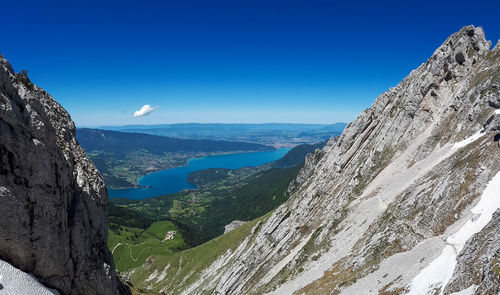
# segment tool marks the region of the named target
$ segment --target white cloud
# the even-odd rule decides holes
[[[139,110],[134,112],[133,117],[139,117],[147,115],[152,112],[160,108],[158,107],[160,106],[152,107],[149,105],[145,105]]]

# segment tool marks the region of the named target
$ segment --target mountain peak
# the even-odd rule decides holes
[[[477,63],[479,56],[489,52],[491,46],[491,42],[486,40],[483,28],[470,25],[464,27],[459,31],[451,35],[434,53],[427,62],[429,69],[434,76],[442,75],[446,81],[448,81],[456,77],[461,77],[467,74],[470,68]]]
[[[215,288],[215,294],[315,294],[332,293],[363,294],[370,290],[374,293],[400,293],[414,289],[425,275],[427,266],[431,266],[432,275],[423,288],[460,291],[472,285],[471,273],[480,278],[486,277],[492,266],[488,263],[484,269],[477,263],[457,265],[447,261],[449,277],[441,280],[439,270],[433,270],[431,263],[451,247],[442,242],[457,236],[453,233],[463,225],[474,220],[470,208],[496,187],[500,177],[500,159],[498,155],[497,129],[500,110],[500,98],[498,87],[500,76],[500,55],[490,51],[491,43],[486,41],[482,27],[467,26],[449,37],[424,64],[411,72],[403,81],[378,97],[370,108],[364,111],[348,126],[337,140],[329,142],[322,151],[308,158],[288,201],[259,223],[237,249],[225,253],[199,276],[197,282],[186,288],[192,294],[208,288]],[[461,253],[476,258],[477,249],[460,240]],[[498,283],[482,288],[483,293],[498,289]],[[496,253],[498,245],[489,244],[487,253]],[[478,233],[479,239],[487,239],[488,231]],[[491,255],[483,261],[493,261]]]

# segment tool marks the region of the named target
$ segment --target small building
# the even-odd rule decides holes
[[[166,235],[164,241],[167,240],[171,240],[173,239],[175,234],[176,234],[176,231],[168,231]]]

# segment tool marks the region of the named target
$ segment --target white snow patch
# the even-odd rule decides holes
[[[410,286],[410,292],[407,294],[426,294],[430,293],[434,294],[433,289],[440,288],[441,290],[440,294],[443,294],[444,288],[448,283],[452,276],[457,262],[456,258],[458,254],[463,248],[466,242],[475,234],[483,229],[492,218],[493,213],[500,207],[500,199],[499,195],[500,189],[500,171],[490,180],[479,201],[471,210],[472,216],[456,233],[447,238],[446,242],[447,244],[443,250],[442,254],[421,271],[413,280]]]
[[[16,268],[10,264],[0,259],[0,285],[3,287],[0,290],[0,294],[13,295],[21,295],[25,294],[38,295],[50,295],[59,294],[57,291],[50,289],[41,284],[38,280],[31,275],[20,270]]]
[[[442,294],[443,290],[453,273],[456,263],[456,252],[452,245],[446,245],[440,256],[433,261],[416,276],[412,282],[408,294],[420,295],[427,294],[434,294],[434,289],[440,289]]]
[[[454,144],[453,149],[457,150],[473,142],[481,137],[486,134],[484,131],[485,130],[481,130],[479,131],[473,135],[461,141]]]
[[[473,295],[476,290],[478,286],[476,285],[472,285],[466,289],[463,290],[458,292],[455,292],[449,295]]]
[[[359,279],[353,284],[340,290],[342,295],[356,295],[360,294],[367,295],[372,295],[379,294],[383,288],[386,292],[391,292],[399,287],[408,285],[413,277],[417,275],[421,270],[422,266],[426,265],[428,261],[432,261],[440,255],[443,248],[445,245],[443,240],[437,237],[433,237],[422,241],[409,251],[398,253],[391,256],[381,261],[378,269],[364,277]],[[388,285],[392,286],[388,289],[385,289]]]
[[[495,114],[500,114],[500,109],[496,109],[498,110],[495,110]]]
[[[473,217],[456,233],[448,238],[447,242],[456,247],[458,253],[461,251],[466,241],[476,233],[482,230],[492,218],[493,214],[500,206],[500,171],[490,180],[479,201],[471,211],[473,213]]]

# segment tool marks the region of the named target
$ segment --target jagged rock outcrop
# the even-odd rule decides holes
[[[47,93],[30,82],[25,73],[15,74],[8,62],[0,55],[0,201],[0,259],[6,261],[22,271],[30,273],[46,286],[57,290],[62,294],[127,294],[131,292],[117,278],[112,257],[107,248],[107,215],[106,208],[107,194],[102,178],[75,139],[75,126],[68,113]]]
[[[491,43],[486,41],[482,28],[467,26],[451,36],[437,49],[429,60],[411,73],[397,86],[379,96],[370,108],[362,112],[337,140],[331,140],[322,151],[309,156],[291,197],[270,216],[256,225],[248,238],[232,251],[228,250],[202,272],[184,280],[192,283],[182,287],[185,293],[196,294],[211,290],[216,294],[428,294],[449,293],[462,290],[478,294],[487,289],[472,286],[485,286],[496,294],[500,289],[498,279],[492,279],[498,270],[498,245],[488,232],[497,232],[500,225],[490,220],[494,210],[500,208],[500,198],[496,198],[495,190],[500,184],[500,150],[498,146],[500,114],[500,44],[490,51]],[[481,264],[469,264],[479,259]]]
[[[236,220],[235,220],[230,223],[226,225],[225,224],[224,233],[225,233],[229,232],[247,223],[246,221]]]

